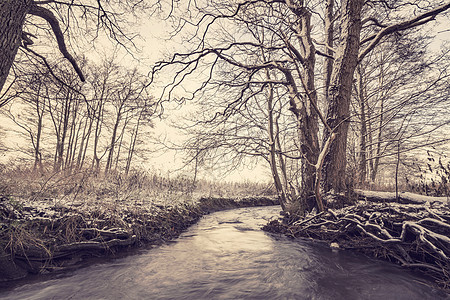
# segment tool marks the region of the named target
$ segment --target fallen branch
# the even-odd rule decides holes
[[[136,241],[136,236],[134,235],[129,238],[125,240],[119,239],[115,239],[104,242],[100,242],[90,241],[74,243],[66,244],[56,247],[55,251],[55,255],[59,255],[64,252],[86,251],[89,250],[97,250],[102,251],[113,247],[122,246],[128,246],[134,244]]]

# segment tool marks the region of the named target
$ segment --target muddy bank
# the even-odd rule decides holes
[[[88,203],[57,202],[49,199],[31,202],[14,200],[7,197],[0,197],[0,282],[10,281],[26,277],[29,274],[42,274],[50,272],[59,271],[79,265],[87,259],[94,257],[112,256],[125,250],[145,245],[160,244],[177,237],[183,231],[191,225],[197,222],[202,215],[220,210],[243,207],[274,205],[280,204],[275,198],[261,197],[250,197],[238,199],[224,198],[202,198],[197,201],[163,206],[144,201],[131,203],[117,202],[92,201]]]
[[[272,221],[262,229],[271,232],[282,233],[295,238],[305,238],[327,242],[332,248],[362,252],[371,257],[383,259],[424,273],[432,277],[438,286],[450,292],[450,212],[446,198],[427,197],[418,195],[402,195],[400,204],[395,202],[391,193],[359,192],[359,200],[356,204],[340,208],[328,208],[325,212],[310,214],[299,220],[291,220],[285,219]]]

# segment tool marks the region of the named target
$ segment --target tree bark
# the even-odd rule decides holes
[[[113,130],[111,138],[107,160],[105,168],[105,173],[107,173],[111,170],[113,162],[113,156],[115,148],[115,146],[117,142],[116,138],[119,124],[122,118],[122,113],[123,101],[118,110],[115,121],[113,126]]]
[[[312,41],[311,34],[312,27],[311,24],[311,14],[308,10],[304,9],[301,24],[298,29],[299,35],[299,39],[303,47],[301,47],[301,53],[304,58],[303,65],[304,71],[301,75],[304,79],[303,83],[307,96],[304,100],[299,121],[302,138],[301,140],[304,154],[306,159],[303,160],[303,174],[304,172],[302,187],[302,198],[308,202],[309,199],[314,197],[315,193],[315,180],[316,170],[313,164],[316,164],[320,150],[318,138],[318,121],[317,114],[313,106],[317,106],[317,92],[315,88],[315,54],[316,50]],[[313,207],[307,207],[309,211]],[[315,201],[310,202],[315,204]]]
[[[302,160],[302,180],[300,200],[299,207],[295,213],[302,214],[304,210],[310,211],[315,204],[314,198],[315,192],[315,180],[316,170],[314,166],[317,161],[319,151],[317,114],[315,108],[317,105],[317,92],[315,88],[315,55],[316,51],[311,36],[311,13],[306,7],[300,6],[292,6],[290,10],[297,15],[299,21],[296,25],[296,33],[300,46],[300,51],[296,50],[290,42],[286,41],[288,47],[291,52],[297,59],[296,64],[297,72],[299,76],[303,87],[306,93],[306,97],[302,97],[299,93],[296,83],[290,71],[283,71],[286,77],[290,98],[290,108],[297,120],[301,144]],[[299,64],[301,64],[301,71]]]
[[[68,90],[65,95],[64,104],[61,108],[61,118],[59,121],[59,137],[57,140],[56,150],[56,154],[54,168],[54,172],[58,172],[62,170],[64,166],[64,152],[66,141],[70,115],[71,105],[73,100],[72,95]]]
[[[29,11],[33,1],[31,0],[2,0],[0,3],[0,91],[1,91],[5,83],[17,52],[22,40],[22,30],[25,20],[25,18]]]
[[[42,108],[40,104],[41,99],[40,95],[41,93],[42,82],[40,82],[38,88],[36,102],[36,106],[35,106],[37,117],[37,127],[35,149],[35,159],[33,168],[33,172],[35,172],[39,168],[39,172],[43,173],[42,156],[40,146],[42,132],[43,126],[43,117],[45,110],[45,95],[43,98]]]
[[[83,132],[81,136],[81,140],[77,159],[76,168],[78,170],[83,168],[85,158],[87,150],[89,143],[90,135],[92,131],[92,125],[94,121],[93,118],[89,112],[86,116],[86,118],[85,122],[83,126]],[[80,126],[81,128],[81,123]]]
[[[74,107],[71,110],[72,117],[69,132],[68,141],[66,149],[66,157],[64,169],[70,174],[72,172],[73,166],[73,157],[74,157],[79,135],[79,127],[77,130],[77,120],[78,116],[79,106],[80,102],[75,99]]]
[[[383,128],[384,124],[384,97],[381,97],[380,110],[379,116],[377,140],[376,149],[376,153],[374,154],[375,160],[371,160],[372,164],[371,181],[375,182],[379,164],[381,151],[382,135]],[[380,69],[381,67],[380,73],[381,75],[379,79],[379,87],[383,86],[384,82],[384,77],[383,64],[384,63],[380,62]]]
[[[287,196],[284,189],[282,184],[280,178],[278,171],[276,155],[276,145],[275,140],[276,138],[274,132],[274,120],[273,113],[274,109],[273,104],[273,89],[272,85],[269,85],[269,95],[267,104],[268,114],[268,125],[269,151],[269,162],[271,169],[271,171],[277,193],[280,199],[280,203],[283,210],[286,210],[287,204]]]
[[[312,209],[311,204],[314,206],[315,200],[310,201],[312,196],[314,199],[315,189],[315,169],[314,165],[317,161],[318,153],[319,152],[317,142],[317,131],[315,131],[317,123],[311,129],[312,121],[311,123],[312,116],[307,114],[312,112],[312,110],[308,110],[304,107],[311,102],[310,101],[303,99],[299,93],[293,77],[291,73],[289,71],[285,72],[287,82],[289,83],[288,87],[290,98],[290,109],[296,117],[297,121],[301,144],[301,150],[303,155],[302,164],[302,180],[300,200],[303,203],[296,203],[294,208],[290,209],[293,214],[302,214],[306,210]]]
[[[295,190],[292,186],[288,179],[286,163],[284,158],[283,156],[281,144],[280,139],[280,130],[278,120],[280,112],[281,113],[280,111],[278,115],[275,119],[275,131],[277,134],[275,135],[275,139],[276,151],[278,159],[280,165],[280,169],[283,181],[283,184],[285,188],[285,193],[287,197],[290,201],[297,199],[297,194]]]
[[[125,172],[128,176],[129,171],[131,167],[131,163],[135,150],[138,135],[142,117],[143,115],[143,111],[141,110],[136,124],[132,134],[131,136],[131,140],[127,158],[126,163]],[[198,157],[196,159],[196,165],[194,178],[193,183],[195,186],[196,177],[197,177]]]
[[[360,185],[362,186],[366,183],[367,171],[366,138],[367,134],[366,113],[365,101],[364,84],[363,80],[364,76],[364,72],[362,68],[358,66],[357,75],[358,80],[357,87],[357,98],[359,103],[360,125],[359,155],[358,156],[358,180]]]
[[[343,17],[341,25],[342,34],[335,56],[335,60],[329,90],[329,99],[327,115],[327,124],[333,129],[336,134],[336,139],[332,144],[329,152],[325,159],[324,166],[324,190],[327,191],[333,190],[337,192],[345,191],[345,182],[347,137],[349,125],[349,114],[350,102],[354,72],[358,62],[358,56],[360,39],[362,0],[346,0],[342,2],[341,8]],[[330,133],[325,129],[324,136],[324,142],[328,139]]]
[[[333,17],[334,11],[334,0],[327,0],[325,11],[325,17],[324,22],[326,38],[324,39],[326,40],[325,53],[330,56],[325,58],[325,99],[328,100],[329,98],[329,89],[334,62],[331,58],[335,53],[331,50],[333,46],[334,32],[333,21],[334,15]]]
[[[102,93],[102,97],[98,100],[96,108],[93,113],[94,113],[93,117],[94,117],[96,123],[95,126],[94,136],[93,147],[93,158],[91,168],[95,168],[95,172],[99,174],[100,163],[101,157],[99,157],[98,153],[99,141],[102,128],[103,120],[103,111],[104,107],[103,90]]]

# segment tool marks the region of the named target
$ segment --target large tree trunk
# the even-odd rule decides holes
[[[294,114],[297,120],[302,154],[302,182],[300,199],[301,203],[296,203],[293,207],[288,209],[291,213],[302,215],[305,210],[311,210],[315,204],[315,183],[316,169],[314,165],[317,161],[319,152],[317,112],[317,93],[315,87],[315,48],[312,41],[311,34],[311,12],[304,7],[299,6],[291,9],[299,18],[296,27],[297,37],[301,46],[300,51],[296,51],[292,44],[288,43],[289,48],[298,59],[296,66],[303,88],[306,93],[306,97],[302,97],[299,93],[296,83],[290,71],[286,70],[284,72],[287,81],[290,97],[290,109]]]
[[[302,160],[302,176],[301,194],[298,203],[292,203],[291,207],[287,207],[287,211],[295,215],[302,215],[307,210],[311,210],[315,204],[315,182],[316,170],[314,165],[317,161],[319,150],[318,146],[317,127],[317,123],[314,124],[312,121],[314,117],[310,114],[315,112],[312,111],[310,101],[301,97],[298,91],[293,78],[290,72],[285,72],[286,78],[289,83],[288,87],[290,96],[290,109],[294,114],[297,120],[299,136],[301,142]],[[306,109],[307,105],[310,109]]]
[[[0,3],[0,91],[1,91],[6,81],[10,69],[22,40],[22,30],[26,16],[33,1],[31,0],[2,0]]]
[[[302,198],[306,201],[308,210],[311,210],[315,204],[315,183],[316,169],[314,165],[317,161],[320,150],[318,138],[318,122],[317,113],[314,107],[317,107],[317,92],[315,88],[315,54],[316,50],[312,41],[311,34],[312,27],[311,24],[311,13],[305,9],[303,15],[301,24],[298,29],[299,33],[299,40],[303,46],[300,51],[304,58],[303,67],[304,71],[299,75],[304,78],[303,83],[307,96],[304,100],[304,104],[302,107],[299,121],[302,138],[301,140],[303,149],[302,150],[305,157],[302,170],[303,174],[302,191]]]
[[[335,60],[329,90],[329,99],[327,115],[327,123],[333,129],[336,134],[336,139],[332,144],[329,152],[325,159],[324,166],[324,188],[326,192],[332,190],[339,192],[345,190],[346,152],[349,123],[350,113],[349,115],[350,102],[354,72],[358,62],[358,57],[360,37],[362,0],[346,0],[342,2],[341,9],[343,18],[341,24],[341,38],[335,56]],[[327,129],[324,134],[324,141],[328,139],[330,134]]]

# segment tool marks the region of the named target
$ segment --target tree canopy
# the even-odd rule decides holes
[[[137,13],[167,8],[166,19],[174,22],[173,34],[183,38],[181,50],[156,63],[149,73],[147,88],[152,89],[157,79],[167,79],[157,100],[161,104],[173,100],[182,102],[195,99],[209,104],[198,125],[207,124],[210,128],[197,137],[204,147],[190,147],[197,163],[208,148],[227,147],[240,154],[261,156],[269,163],[276,187],[285,209],[294,214],[301,214],[315,206],[320,210],[324,209],[322,193],[343,193],[350,187],[347,178],[349,139],[352,124],[358,124],[360,177],[376,176],[379,158],[393,148],[385,141],[397,141],[397,153],[406,136],[418,136],[417,126],[385,134],[387,128],[403,127],[415,114],[406,112],[406,105],[417,112],[414,105],[429,94],[431,87],[438,96],[428,105],[436,105],[446,93],[447,68],[434,68],[433,63],[408,64],[408,55],[415,61],[422,59],[420,53],[407,40],[413,40],[417,29],[449,11],[449,1],[377,1],[349,0],[305,1],[299,0],[179,1],[23,0],[8,0],[0,3],[0,89],[8,91],[4,87],[19,48],[39,59],[55,75],[47,58],[33,47],[37,35],[43,32],[53,37],[60,54],[67,60],[81,81],[86,80],[78,59],[71,47],[81,38],[97,39],[102,33],[119,45],[133,45],[132,27],[127,22]],[[414,79],[410,74],[423,74],[425,69],[431,70],[430,81],[420,85],[420,95],[404,88],[399,95],[389,91],[388,82],[393,86],[405,86]],[[117,130],[114,126],[105,170],[111,167]],[[120,101],[112,104],[121,118],[122,108]],[[411,68],[410,72],[388,73],[390,68],[398,71],[402,68]],[[287,163],[296,166],[289,176],[286,170]],[[393,53],[399,57],[385,59]],[[370,92],[378,95],[375,101]],[[377,79],[381,89],[376,88]]]

